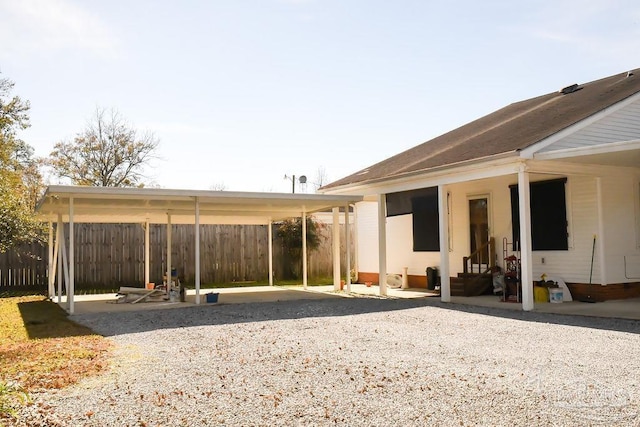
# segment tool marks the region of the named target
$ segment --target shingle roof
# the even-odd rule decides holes
[[[428,141],[323,187],[328,189],[351,184],[365,183],[369,181],[396,177],[410,172],[427,171],[432,168],[445,166],[471,160],[503,154],[515,153],[536,143],[598,112],[619,102],[640,91],[640,70],[634,70],[580,85],[571,92],[565,94],[559,91],[515,103],[494,112],[447,133]]]

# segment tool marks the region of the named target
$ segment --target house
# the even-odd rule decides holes
[[[521,284],[519,299],[524,310],[534,309],[534,283],[544,275],[566,281],[575,299],[589,297],[599,300],[640,297],[640,70],[633,70],[584,84],[574,84],[555,92],[514,103],[465,125],[323,187],[321,192],[337,195],[363,195],[363,201],[357,203],[358,269],[361,280],[379,279],[389,273],[400,273],[407,267],[411,286],[426,286],[426,267],[436,267],[441,272],[441,299],[448,302],[452,294],[468,294],[475,289],[465,280],[472,271],[483,273],[495,266],[507,269],[515,267],[515,277]],[[386,282],[382,281],[379,292],[386,294]]]

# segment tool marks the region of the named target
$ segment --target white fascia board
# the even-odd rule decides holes
[[[69,203],[69,199],[73,197],[79,214],[83,213],[96,215],[96,219],[102,216],[108,217],[117,212],[117,217],[138,216],[141,212],[165,215],[168,210],[184,211],[193,216],[195,210],[195,199],[200,200],[201,215],[206,216],[209,210],[214,211],[213,216],[240,217],[253,214],[281,219],[295,216],[302,212],[311,213],[362,201],[362,196],[275,193],[223,192],[188,190],[180,190],[62,186],[50,186],[38,203],[37,210],[41,217],[59,212],[63,213]]]
[[[586,164],[566,161],[552,160],[543,160],[536,159],[527,161],[528,171],[533,174],[543,174],[567,176],[625,176],[638,173],[638,169],[618,166],[604,165]]]
[[[610,153],[627,151],[640,149],[640,140],[634,140],[606,143],[593,146],[572,148],[538,153],[533,153],[533,158],[537,160],[547,160],[569,158],[589,155]]]
[[[312,201],[344,204],[357,201],[357,196],[337,196],[318,194],[296,193],[245,192],[194,190],[185,190],[150,188],[91,187],[87,186],[73,186],[51,185],[47,189],[44,195],[85,198],[103,198],[108,199],[129,198],[159,200],[185,200],[197,197],[202,199],[221,200],[229,199],[233,200],[262,201],[268,200],[284,202],[289,201]]]
[[[404,176],[391,179],[383,178],[363,184],[346,186],[328,190],[337,194],[345,193],[370,195],[375,194],[385,194],[395,192],[457,183],[514,174],[519,170],[523,161],[516,153],[508,153],[505,155],[493,157],[481,162],[468,163],[451,166],[408,174]]]
[[[606,108],[552,135],[537,142],[521,151],[521,157],[526,158],[533,158],[535,154],[541,150],[566,137],[592,124],[617,111],[635,102],[640,99],[640,92],[639,92],[621,101]]]

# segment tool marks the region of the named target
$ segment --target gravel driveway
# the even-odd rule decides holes
[[[34,396],[36,403],[23,411],[22,425],[37,426],[283,426],[313,425],[378,426],[449,425],[456,426],[573,425],[640,426],[640,322],[518,312],[441,303],[434,299],[395,300],[372,298],[341,299],[197,306],[181,309],[80,315],[73,318],[113,340],[117,348],[112,370],[67,389]]]

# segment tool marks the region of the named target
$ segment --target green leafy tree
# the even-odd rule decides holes
[[[73,184],[106,187],[144,187],[144,181],[143,169],[154,159],[159,142],[152,132],[141,133],[135,129],[114,110],[107,111],[97,107],[94,117],[88,122],[87,127],[70,142],[58,142],[50,156],[48,162],[55,174],[62,178],[69,178]]]
[[[285,220],[277,224],[276,236],[281,242],[286,256],[284,258],[284,274],[286,279],[296,279],[300,277],[300,272],[302,264],[302,218],[298,218]],[[320,245],[322,239],[321,232],[322,224],[318,223],[309,215],[306,219],[306,230],[307,250],[310,251],[316,250]]]
[[[29,102],[21,100],[18,96],[10,96],[15,84],[7,79],[0,79],[0,252],[5,252],[9,249],[24,243],[29,243],[40,240],[43,235],[43,226],[35,219],[34,212],[35,204],[43,188],[42,180],[39,170],[39,161],[33,157],[33,149],[17,137],[18,131],[26,129],[29,125],[29,119],[28,112],[30,108]]]

